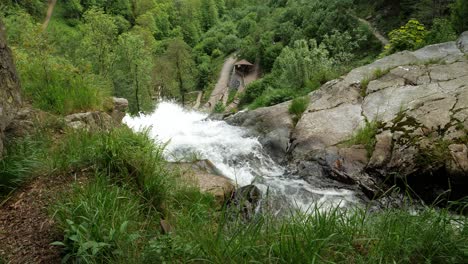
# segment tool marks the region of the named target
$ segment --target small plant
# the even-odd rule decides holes
[[[371,81],[370,78],[365,78],[361,81],[361,85],[360,94],[363,98],[364,97],[367,95],[367,89],[370,82]]]
[[[407,24],[399,28],[394,30],[389,33],[390,44],[386,45],[383,55],[388,55],[399,51],[408,50],[414,50],[421,47],[425,44],[425,40],[428,33],[424,25],[414,19],[410,19]]]
[[[222,102],[218,102],[218,104],[217,102],[213,109],[213,113],[223,113],[225,111],[225,107],[223,103]]]
[[[364,98],[367,94],[367,90],[369,83],[373,80],[379,79],[380,78],[389,73],[391,69],[385,69],[383,70],[379,68],[375,70],[374,71],[370,77],[367,77],[362,80],[361,83],[360,95]]]
[[[366,122],[365,126],[357,130],[357,131],[350,139],[345,142],[345,144],[349,146],[358,145],[364,145],[365,148],[369,157],[372,155],[376,141],[375,135],[376,137],[378,130],[378,122],[374,121],[370,122]]]
[[[299,97],[294,99],[291,103],[288,109],[288,112],[292,115],[294,123],[296,123],[298,122],[302,115],[306,110],[308,106],[310,101],[309,97],[305,96],[306,97]]]

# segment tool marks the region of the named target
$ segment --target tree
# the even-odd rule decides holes
[[[276,60],[272,72],[273,76],[277,76],[276,81],[279,88],[290,88],[295,90],[299,90],[307,86],[309,82],[314,80],[319,77],[318,75],[330,70],[333,62],[329,57],[328,51],[322,46],[318,46],[315,40],[312,39],[308,42],[305,40],[296,41],[293,46],[284,48],[280,55]]]
[[[170,60],[173,76],[176,80],[178,92],[180,96],[182,104],[185,105],[185,96],[188,91],[193,90],[194,86],[195,66],[192,57],[190,48],[182,39],[178,38],[169,42],[165,57]]]
[[[218,20],[219,13],[218,12],[218,8],[214,0],[202,0],[201,12],[202,16],[202,26],[204,30],[205,31],[206,31],[216,24]]]
[[[123,33],[119,38],[116,53],[116,60],[113,72],[113,78],[115,93],[116,95],[129,99],[129,110],[133,115],[142,111],[149,111],[153,108],[152,95],[152,85],[151,74],[153,66],[153,62],[150,52],[146,49],[145,42],[140,35],[129,33]]]
[[[426,36],[427,36],[428,32],[424,26],[418,21],[414,19],[410,19],[407,24],[397,29],[393,30],[389,33],[390,43],[385,48],[384,54],[390,54],[398,51],[407,50],[413,50],[421,47],[424,45]]]
[[[104,13],[102,10],[93,8],[85,12],[84,17],[85,22],[81,29],[83,36],[79,53],[83,59],[90,62],[94,72],[106,76],[108,73],[111,65],[112,53],[112,48],[115,42],[117,35],[117,27],[112,16]]]

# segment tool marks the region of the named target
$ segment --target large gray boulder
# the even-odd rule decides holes
[[[20,84],[11,52],[7,45],[5,30],[4,24],[0,21],[0,158],[2,157],[3,149],[3,145],[4,131],[10,124],[16,115],[17,111],[21,106]]]
[[[310,94],[310,104],[295,127],[286,117],[288,103],[244,113],[233,118],[230,123],[246,126],[256,130],[264,141],[271,140],[271,135],[282,134],[281,139],[275,142],[287,142],[277,154],[290,161],[290,166],[299,172],[308,182],[313,182],[313,177],[327,177],[359,187],[368,197],[372,198],[384,192],[393,183],[407,183],[424,198],[430,200],[450,187],[452,188],[451,198],[458,198],[468,195],[467,147],[468,141],[468,32],[464,32],[457,41],[431,45],[413,52],[405,51],[380,59],[371,64],[357,68],[339,79],[328,82],[319,89]],[[365,146],[359,144],[364,142],[350,143],[352,138],[361,128],[370,127],[369,123],[375,124]]]

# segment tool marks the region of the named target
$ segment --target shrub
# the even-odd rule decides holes
[[[425,44],[425,38],[428,33],[424,25],[415,19],[411,19],[403,26],[398,29],[392,30],[389,34],[390,42],[385,48],[384,55],[388,55],[398,51],[407,50],[414,50],[421,47]]]
[[[218,102],[218,104],[217,102],[213,109],[213,113],[223,113],[225,111],[225,107],[223,103],[222,102]]]
[[[240,102],[239,105],[242,106],[252,103],[255,99],[262,95],[266,88],[264,84],[264,79],[254,81],[247,86],[245,91],[240,98]]]
[[[251,109],[255,109],[261,107],[273,106],[274,105],[290,100],[294,98],[294,92],[289,89],[275,89],[269,88],[248,107]]]
[[[445,42],[452,41],[457,39],[457,36],[449,20],[443,19],[435,18],[437,19],[434,19],[432,27],[428,34],[426,38],[426,43],[429,44],[440,43]]]

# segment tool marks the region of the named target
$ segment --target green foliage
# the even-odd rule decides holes
[[[213,109],[213,113],[223,113],[225,111],[225,107],[223,103],[222,102],[218,102],[218,104],[217,102]]]
[[[154,104],[152,97],[153,92],[151,89],[152,80],[151,75],[153,67],[153,63],[150,54],[145,45],[144,39],[140,35],[129,33],[125,33],[119,36],[115,63],[112,71],[112,75],[114,83],[115,93],[117,96],[127,98],[129,101],[129,109],[131,114],[136,114],[142,111],[152,111]]]
[[[407,24],[399,28],[394,30],[389,33],[390,43],[385,48],[384,54],[386,55],[391,54],[398,51],[407,50],[414,50],[422,47],[425,43],[425,39],[428,33],[425,27],[418,21],[414,19],[410,19]]]
[[[310,98],[306,96],[304,97],[300,97],[293,99],[288,109],[288,112],[293,116],[293,120],[296,124],[302,115],[306,110],[309,104],[310,100]]]
[[[349,146],[358,145],[363,145],[365,148],[369,157],[371,156],[374,150],[374,147],[376,143],[376,137],[378,130],[378,126],[379,126],[378,122],[375,121],[369,122],[366,121],[366,123],[364,127],[359,128],[356,132],[350,139],[345,142],[345,144]]]
[[[295,96],[294,92],[289,89],[276,89],[268,88],[260,97],[256,98],[254,102],[248,107],[251,109],[255,109],[260,107],[264,107],[271,106],[287,101],[293,99]]]
[[[456,32],[461,33],[466,30],[468,30],[468,1],[466,0],[456,0],[451,7],[451,21],[453,26],[456,31]]]
[[[112,185],[104,176],[97,176],[97,178],[83,186],[76,184],[71,191],[63,195],[52,208],[55,220],[64,234],[64,242],[55,242],[53,245],[64,246],[66,254],[62,262],[69,261],[73,262],[98,263],[120,261],[135,261],[141,248],[138,242],[143,234],[142,229],[145,219],[142,206],[139,202],[139,197],[126,188]]]
[[[264,80],[260,79],[255,81],[251,83],[246,87],[245,92],[241,95],[240,104],[241,106],[246,105],[251,103],[257,98],[261,96],[264,91],[265,91],[266,87],[264,84]]]
[[[44,162],[46,155],[48,146],[45,138],[40,137],[40,135],[32,135],[21,138],[10,139],[7,141],[6,150],[3,157],[0,161],[0,197],[8,193],[32,176],[39,171],[44,170]]]
[[[449,20],[436,18],[433,21],[432,27],[427,36],[425,42],[428,44],[442,43],[443,42],[453,41],[457,39],[457,36]]]
[[[293,47],[285,47],[282,52],[275,62],[272,73],[276,76],[277,86],[285,88],[289,88],[297,91],[301,89],[321,71],[325,71],[331,69],[333,61],[329,58],[327,50],[322,46],[318,46],[315,40],[312,40],[308,42],[304,40],[300,40],[295,42]]]
[[[93,8],[83,14],[85,24],[80,28],[83,35],[80,47],[78,52],[84,63],[90,63],[95,73],[106,75],[108,74],[110,69],[112,56],[112,48],[117,37],[117,27],[112,16],[105,13],[101,10]]]
[[[413,261],[420,262],[442,263],[448,260],[452,263],[462,263],[466,257],[468,224],[465,218],[452,215],[445,210],[437,210],[425,208],[415,213],[405,210],[388,210],[371,213],[358,209],[345,211],[335,208],[322,208],[313,206],[308,214],[295,213],[286,217],[259,215],[251,222],[237,221],[229,221],[222,215],[214,219],[218,224],[209,221],[211,214],[206,214],[200,225],[197,217],[201,214],[190,211],[178,216],[178,233],[152,240],[146,252],[148,263],[154,258],[161,262],[175,260],[182,263],[201,260],[213,263],[242,263],[261,260],[262,263],[314,263],[318,261],[329,263],[343,263],[347,262],[360,263],[409,263]],[[198,212],[208,209],[198,208]]]

